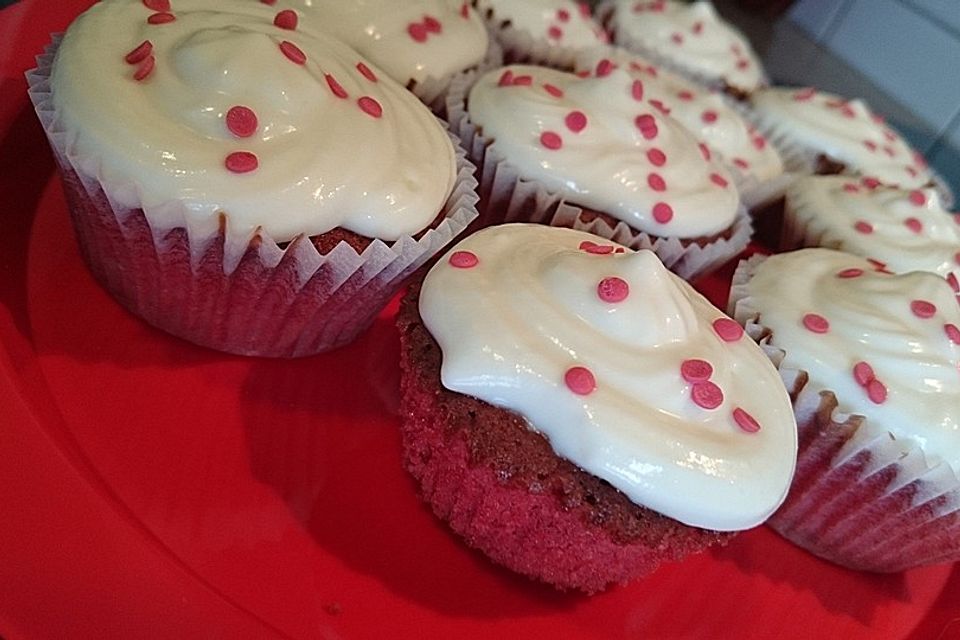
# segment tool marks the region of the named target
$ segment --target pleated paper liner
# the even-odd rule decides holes
[[[757,256],[740,264],[733,278],[728,312],[745,326],[747,333],[760,344],[779,370],[793,401],[798,424],[799,446],[797,468],[789,496],[768,524],[788,540],[826,560],[853,569],[876,572],[896,572],[920,566],[960,560],[960,478],[945,462],[931,463],[914,443],[899,439],[888,433],[870,434],[869,417],[839,413],[838,398],[832,390],[814,388],[805,372],[781,367],[785,353],[753,304],[746,286],[763,257]]]
[[[228,220],[221,218],[219,232],[210,237],[192,237],[185,228],[152,229],[142,209],[119,206],[98,179],[82,172],[80,159],[70,155],[68,135],[62,131],[52,103],[49,73],[59,41],[57,37],[38,60],[38,68],[27,74],[30,95],[60,167],[70,211],[82,253],[96,280],[128,310],[160,329],[200,345],[240,355],[299,357],[330,350],[348,343],[364,331],[408,277],[454,239],[477,217],[474,168],[456,141],[458,174],[456,183],[433,226],[416,237],[405,236],[389,244],[374,238],[361,252],[343,240],[324,255],[318,250],[319,238],[299,236],[282,246],[260,230],[241,242],[225,233]]]

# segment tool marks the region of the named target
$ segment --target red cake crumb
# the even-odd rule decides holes
[[[420,484],[422,497],[439,517],[470,544],[507,568],[565,590],[576,589],[590,594],[652,572],[661,562],[675,560],[716,543],[724,543],[733,535],[690,527],[633,503],[613,486],[554,454],[546,438],[530,429],[520,415],[444,388],[440,380],[441,350],[420,320],[418,308],[419,287],[414,287],[402,302],[397,322],[401,337],[402,433],[406,468]]]

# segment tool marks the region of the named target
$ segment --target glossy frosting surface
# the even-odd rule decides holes
[[[823,245],[884,262],[891,271],[900,272],[920,270],[933,272],[945,277],[952,272],[960,272],[960,220],[943,209],[935,188],[907,190],[883,186],[844,176],[809,176],[795,181],[786,194],[793,217],[808,229],[807,235],[812,237],[825,236],[829,240]]]
[[[482,12],[490,11],[497,21],[502,22],[508,20],[514,28],[528,33],[537,40],[548,44],[576,49],[595,46],[606,41],[606,35],[591,16],[587,4],[568,0],[478,0],[477,9]]]
[[[437,215],[452,187],[456,172],[453,147],[441,125],[416,98],[344,44],[300,24],[294,29],[274,25],[279,10],[262,3],[212,0],[172,0],[170,12],[155,12],[138,0],[108,0],[95,5],[72,24],[59,48],[52,75],[53,99],[69,141],[68,149],[85,174],[97,176],[120,206],[143,206],[150,224],[164,229],[182,225],[201,235],[215,232],[220,212],[226,213],[229,234],[246,237],[260,226],[280,242],[302,233],[319,234],[339,226],[364,235],[389,240],[424,229]],[[137,81],[146,60],[132,65],[124,58],[145,41],[152,45],[149,73]],[[244,107],[256,116],[252,132],[230,124],[227,116],[234,107]],[[256,156],[257,168],[240,172],[228,168],[230,158],[239,151]]]
[[[747,39],[738,31],[719,16],[709,0],[700,0],[690,3],[667,0],[615,0],[615,41],[619,43],[635,42],[693,72],[709,78],[720,78],[733,87],[748,91],[756,89],[764,81],[762,68]]]
[[[922,157],[913,150],[898,133],[890,128],[860,100],[850,100],[831,94],[810,89],[768,88],[751,95],[751,104],[762,128],[774,135],[782,135],[788,144],[794,142],[805,148],[811,148],[847,165],[854,172],[875,178],[885,183],[913,189],[931,183],[931,176]]]
[[[518,65],[490,72],[480,79],[470,92],[468,106],[471,120],[482,128],[484,136],[495,141],[493,145],[524,178],[535,179],[552,190],[564,192],[572,203],[606,213],[639,230],[656,235],[686,238],[714,235],[730,227],[736,215],[739,199],[732,177],[715,157],[708,161],[701,147],[687,130],[637,95],[637,82],[625,69],[609,67],[587,78],[542,67]]]
[[[760,314],[760,323],[773,331],[772,342],[787,351],[783,366],[807,371],[814,389],[834,390],[839,401],[839,411],[867,416],[867,428],[878,437],[888,432],[897,438],[914,442],[924,450],[930,464],[945,460],[956,471],[960,470],[960,328],[960,305],[949,285],[940,277],[924,272],[895,275],[877,272],[871,263],[859,257],[825,249],[809,249],[772,256],[757,267],[747,287],[752,304]],[[823,319],[811,321],[812,313]]]
[[[666,270],[652,252],[623,250],[587,233],[545,226],[516,224],[485,229],[461,242],[430,271],[423,285],[420,303],[421,316],[443,351],[442,382],[446,387],[522,414],[533,428],[547,437],[556,453],[617,487],[635,502],[693,526],[721,530],[747,529],[765,520],[782,501],[793,474],[797,438],[791,405],[777,372],[760,349],[744,334],[721,339],[713,323],[733,323],[683,281]],[[699,358],[713,367],[695,382],[685,380],[683,362]],[[718,388],[721,403],[707,410],[693,396]],[[735,414],[747,412],[760,428],[752,433],[738,424]]]

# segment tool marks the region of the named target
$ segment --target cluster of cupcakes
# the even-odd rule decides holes
[[[960,557],[960,442],[960,284],[960,229],[945,210],[952,196],[902,138],[861,104],[810,90],[771,88],[750,43],[705,1],[609,0],[596,9],[566,0],[418,0],[414,2],[319,0],[104,0],[79,17],[30,75],[31,94],[59,165],[81,250],[95,277],[122,304],[149,323],[200,345],[243,355],[292,357],[319,353],[352,342],[414,275],[400,312],[404,461],[437,515],[468,542],[502,565],[562,589],[596,592],[765,522],[814,553],[857,569],[891,571]],[[687,284],[743,253],[753,234],[753,218],[780,201],[777,248],[830,247],[744,263],[734,281],[729,318]]]

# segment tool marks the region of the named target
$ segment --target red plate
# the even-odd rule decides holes
[[[591,598],[560,594],[501,570],[450,535],[417,500],[414,487],[401,468],[396,415],[398,342],[388,309],[375,327],[354,345],[335,353],[297,361],[269,361],[225,356],[170,338],[125,313],[92,280],[80,261],[45,140],[25,97],[23,74],[52,32],[60,30],[90,2],[25,0],[0,12],[0,42],[4,42],[0,97],[0,507],[0,633],[9,640],[49,638],[403,638],[407,637],[712,638],[960,638],[960,570],[943,565],[885,577],[832,567],[794,548],[763,527],[739,536],[729,547],[662,568],[647,579]],[[715,301],[724,297],[729,270],[702,285]]]

